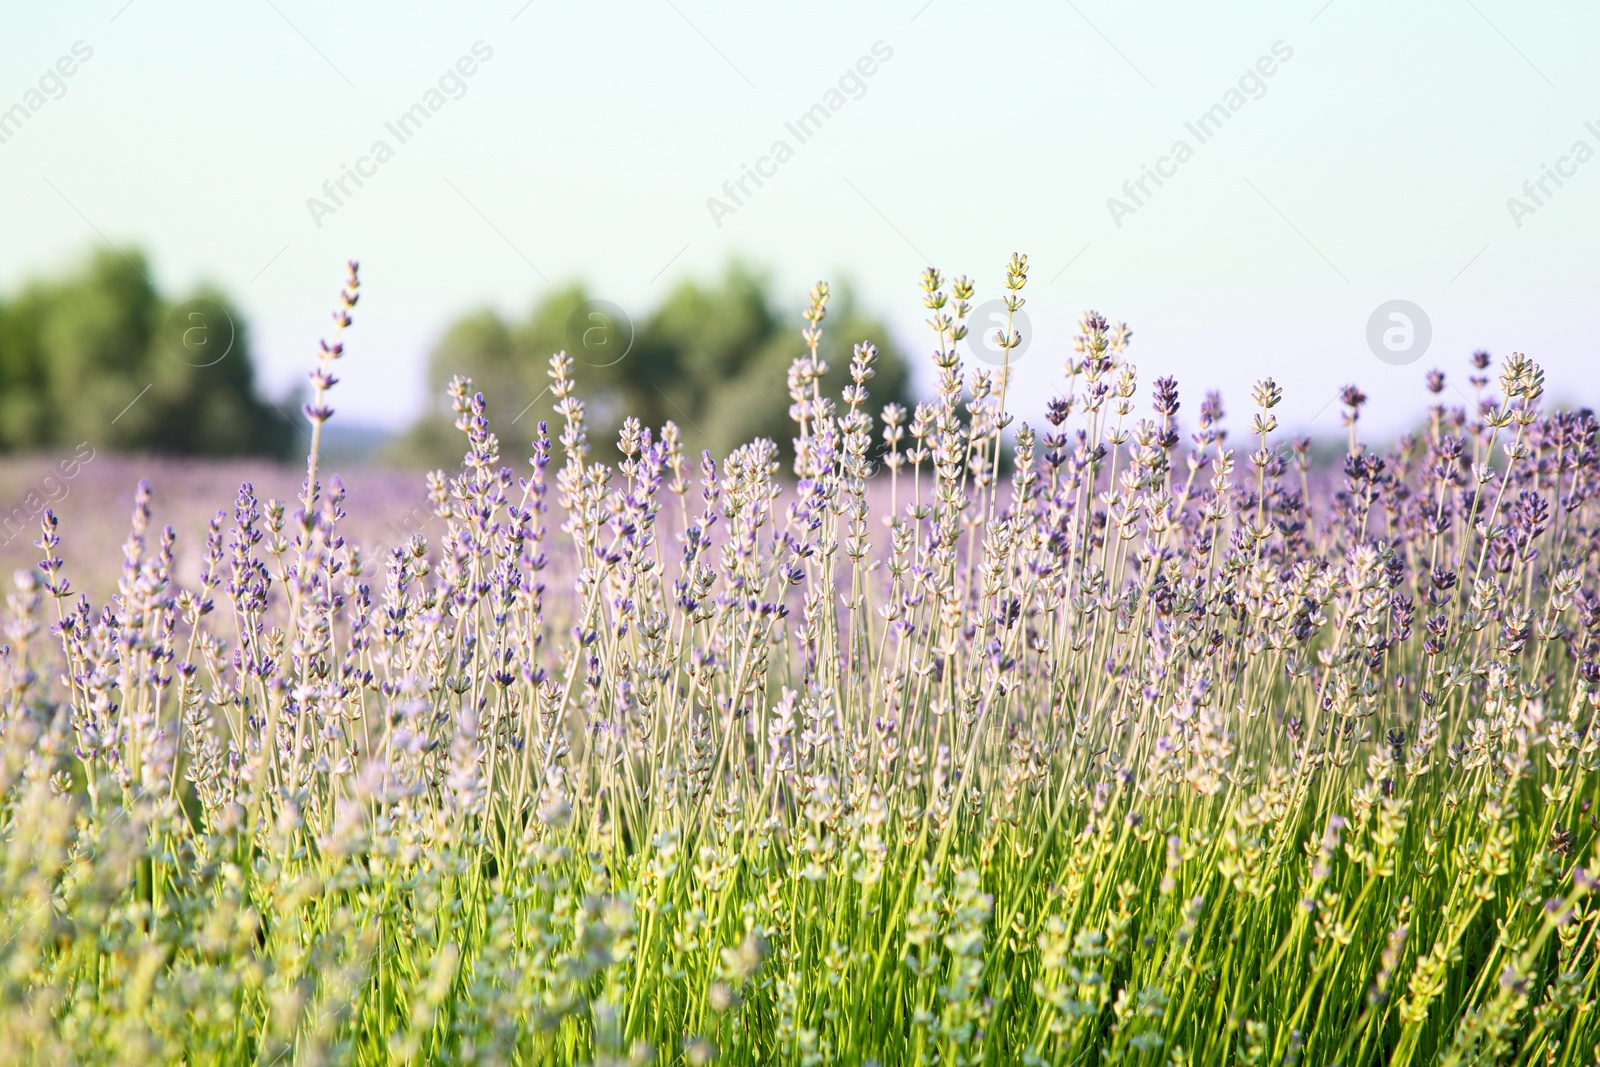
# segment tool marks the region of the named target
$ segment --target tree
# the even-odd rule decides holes
[[[178,303],[165,300],[150,282],[144,257],[106,251],[93,254],[81,269],[61,279],[34,282],[13,300],[0,305],[0,449],[13,450],[68,446],[84,442],[112,449],[212,455],[285,454],[294,433],[286,418],[257,394],[247,325],[242,315],[218,290],[200,289]]]
[[[491,310],[474,311],[451,326],[429,357],[429,387],[440,398],[453,375],[466,374],[486,397],[491,426],[506,443],[531,441],[539,420],[555,421],[547,371],[551,354],[565,349],[573,358],[577,394],[586,404],[589,436],[596,458],[615,458],[614,438],[624,416],[637,416],[647,428],[677,423],[691,458],[705,448],[718,458],[758,435],[773,439],[787,454],[794,431],[785,382],[790,361],[804,350],[798,306],[791,315],[774,311],[764,278],[737,262],[716,282],[683,281],[642,324],[619,319],[611,307],[589,299],[582,286],[568,286],[545,297],[521,326],[509,325]],[[845,291],[832,299],[819,353],[829,364],[823,387],[836,397],[846,383],[852,345],[868,339],[880,349],[869,407],[874,416],[889,402],[907,403],[908,366],[879,320],[857,309]],[[405,459],[440,464],[459,458],[460,445],[443,401],[409,431],[398,453]]]

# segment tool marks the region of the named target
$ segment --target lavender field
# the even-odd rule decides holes
[[[61,551],[80,588],[100,603],[115,594],[119,570],[105,565],[107,546],[119,546],[126,538],[140,480],[152,486],[153,523],[182,533],[175,546],[174,575],[184,583],[198,582],[204,555],[206,525],[219,508],[227,508],[243,483],[251,483],[262,498],[295,499],[304,483],[305,467],[257,460],[225,460],[123,455],[87,449],[74,477],[63,477],[60,457],[41,455],[0,460],[0,501],[12,504],[11,515],[0,514],[0,573],[7,575],[39,563],[38,536],[44,509],[52,510],[69,533]],[[399,546],[415,533],[435,537],[443,528],[430,507],[422,474],[383,467],[341,467],[334,472],[345,486],[351,512],[343,529],[347,537],[364,546]]]
[[[1199,382],[1141,379],[1131,331],[1091,311],[1057,347],[1069,385],[1037,427],[1009,415],[1010,368],[964,363],[975,283],[928,269],[919,279],[938,391],[920,404],[867,414],[878,350],[856,337],[842,394],[821,390],[829,289],[812,290],[787,380],[793,447],[758,438],[718,457],[686,454],[680,427],[623,423],[615,463],[599,461],[569,354],[548,361],[557,421],[527,439],[497,438],[471,381],[451,384],[462,465],[424,478],[373,467],[335,471],[319,451],[341,367],[362,357],[354,264],[311,376],[308,467],[93,456],[66,478],[56,455],[7,463],[0,490],[35,516],[0,548],[11,580],[0,671],[0,1060],[19,1063],[962,1064],[1595,1064],[1596,1058],[1600,596],[1594,415],[1546,408],[1544,372],[1525,354],[1464,356],[1416,380],[1419,432],[1379,451],[1363,443],[1360,388],[1343,393],[1347,454],[1326,469],[1277,424],[1282,390],[1268,378],[1229,410]],[[1029,263],[1015,255],[1002,276],[1008,312],[1023,308]],[[1009,354],[1022,339],[1008,318],[995,343]]]

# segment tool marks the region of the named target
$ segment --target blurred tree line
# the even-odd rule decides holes
[[[204,288],[177,302],[157,292],[142,254],[101,250],[62,277],[36,280],[11,297],[0,296],[0,452],[75,446],[82,442],[113,450],[212,455],[285,455],[298,443],[293,426],[256,391],[254,366],[245,320],[222,293]]]
[[[615,433],[629,414],[656,430],[669,420],[679,425],[690,458],[707,448],[718,458],[758,435],[771,438],[787,456],[794,427],[788,415],[787,370],[804,345],[801,335],[804,296],[781,309],[769,298],[766,278],[736,262],[718,279],[680,283],[653,313],[636,321],[576,284],[544,296],[523,321],[508,321],[490,309],[466,314],[451,326],[428,357],[429,410],[389,448],[390,458],[410,464],[454,466],[464,447],[444,393],[451,376],[468,375],[487,400],[491,424],[513,455],[523,453],[544,419],[559,436],[547,372],[551,355],[564,349],[573,357],[577,394],[585,403],[594,458],[615,459]],[[0,452],[76,447],[80,442],[111,450],[203,455],[289,456],[304,446],[290,419],[299,419],[297,400],[275,407],[258,392],[247,321],[222,292],[203,288],[178,301],[156,291],[144,256],[104,249],[60,276],[37,279],[13,294],[0,294]],[[882,322],[860,310],[842,288],[830,300],[819,353],[829,366],[823,389],[836,400],[847,379],[852,345],[869,339],[880,349],[868,405],[874,417],[891,401],[908,405],[908,366]]]
[[[491,427],[511,450],[535,438],[539,421],[550,421],[552,439],[560,436],[548,374],[550,356],[564,349],[573,358],[576,395],[586,403],[587,431],[595,458],[614,460],[616,431],[630,414],[657,431],[669,419],[681,429],[686,453],[692,459],[704,448],[718,458],[759,435],[772,439],[788,455],[795,427],[788,414],[787,370],[801,352],[804,298],[782,311],[768,298],[765,278],[736,262],[715,282],[685,281],[649,316],[634,322],[617,306],[592,299],[582,286],[574,285],[545,296],[522,322],[509,322],[488,308],[455,321],[429,356],[428,385],[436,404],[396,446],[396,459],[435,466],[459,462],[463,444],[444,395],[452,375],[467,375],[485,396]],[[867,384],[873,418],[891,401],[908,405],[909,372],[883,323],[854,305],[847,291],[836,291],[830,300],[819,354],[828,362],[825,392],[836,399],[846,383],[853,344],[870,339],[879,349],[874,378]]]

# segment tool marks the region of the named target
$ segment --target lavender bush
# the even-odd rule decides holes
[[[1176,382],[1155,380],[1152,417],[1136,418],[1129,332],[1090,312],[1042,434],[1006,414],[1007,370],[967,372],[958,358],[975,287],[929,269],[921,280],[938,366],[937,398],[874,424],[864,411],[876,350],[858,345],[842,397],[820,395],[827,287],[814,289],[788,384],[797,429],[792,480],[762,439],[717,462],[684,456],[677,428],[624,424],[615,467],[594,462],[566,354],[549,365],[561,426],[507,456],[466,380],[450,387],[467,451],[459,471],[427,480],[442,534],[370,558],[344,536],[343,489],[317,456],[358,283],[354,266],[312,380],[311,457],[299,500],[261,500],[249,484],[209,524],[195,579],[178,579],[173,530],[152,531],[149,487],[140,487],[115,594],[100,608],[72,592],[55,514],[44,514],[39,567],[19,572],[9,598],[0,771],[0,1059],[49,1063],[1134,1064],[1596,1063],[1596,794],[1600,652],[1594,416],[1541,410],[1542,372],[1514,354],[1491,387],[1486,356],[1475,357],[1472,408],[1433,407],[1425,431],[1378,456],[1359,441],[1360,391],[1344,394],[1349,446],[1340,483],[1320,488],[1306,442],[1279,440],[1277,385],[1260,382],[1244,445],[1231,447],[1217,396],[1202,401],[1185,444]],[[1020,310],[1028,263],[1014,256],[1005,274],[1006,305]]]

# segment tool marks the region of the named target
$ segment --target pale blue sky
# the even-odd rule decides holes
[[[67,5],[0,3],[0,112],[18,102],[80,40],[94,55],[0,147],[0,291],[73,260],[101,241],[146,248],[164,287],[219,282],[248,310],[268,388],[282,391],[306,369],[348,256],[360,257],[367,287],[334,404],[355,420],[400,425],[421,407],[424,356],[450,318],[484,302],[520,316],[550,284],[583,278],[595,294],[642,314],[684,275],[714,273],[735,253],[769,269],[795,308],[815,278],[852,283],[922,361],[928,348],[915,281],[926,262],[977,278],[980,299],[997,295],[1010,252],[1029,254],[1032,339],[1020,365],[1019,409],[1035,419],[1061,369],[1079,312],[1090,307],[1130,324],[1143,386],[1158,373],[1178,374],[1189,413],[1204,387],[1220,386],[1239,417],[1252,380],[1271,373],[1286,388],[1285,423],[1337,430],[1329,397],[1351,379],[1372,395],[1371,420],[1393,429],[1422,409],[1421,372],[1438,364],[1463,386],[1469,350],[1525,351],[1546,366],[1553,395],[1598,403],[1600,158],[1582,165],[1516,226],[1506,200],[1600,130],[1599,11],[1592,5],[1484,0],[1114,4],[1101,0],[964,5],[951,0],[763,5],[683,0],[559,4],[520,0],[412,10],[358,2],[99,0]],[[1415,301],[1432,318],[1432,349],[1410,367],[1379,362],[1364,340],[1371,311],[1395,297]],[[493,54],[405,145],[384,129],[480,43]],[[880,41],[893,53],[804,145],[785,130]],[[1186,130],[1278,44],[1292,53],[1204,145]],[[719,227],[705,203],[783,137],[795,153]],[[336,212],[314,221],[306,201],[383,138],[395,151]],[[1194,152],[1133,214],[1114,220],[1106,202],[1183,138]]]

